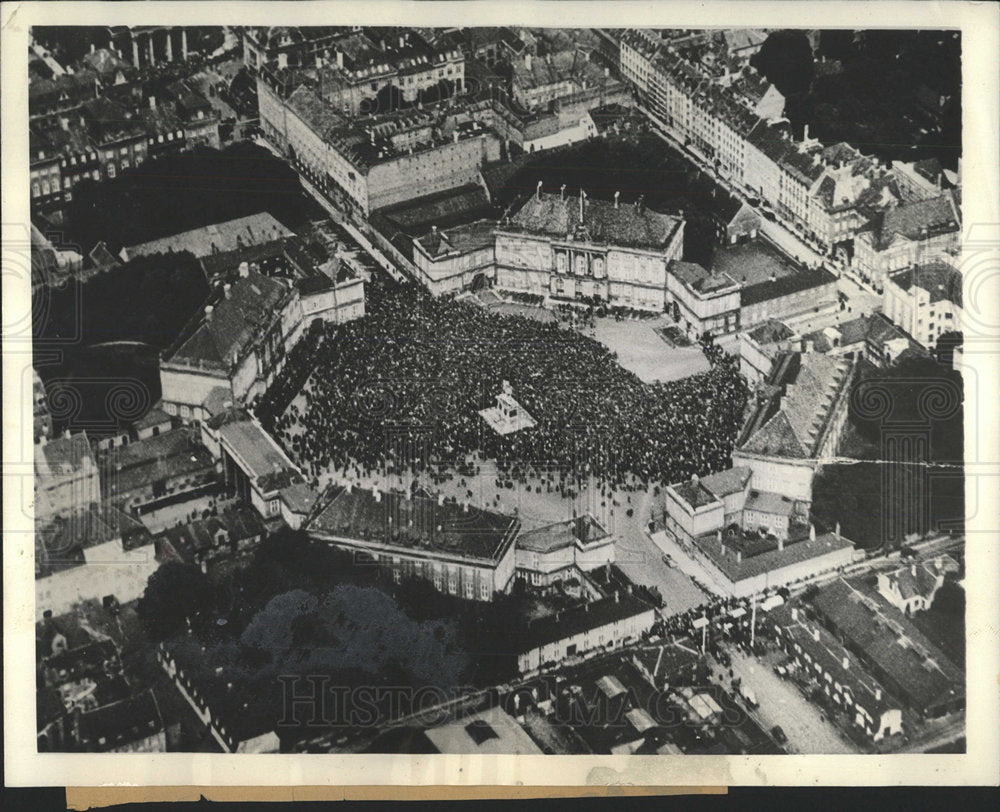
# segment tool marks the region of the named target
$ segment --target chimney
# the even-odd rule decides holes
[[[400,34],[399,37],[399,47],[401,48],[405,47],[406,43],[404,34]]]
[[[468,513],[469,511],[469,505],[468,501],[463,501],[462,503],[462,507],[463,513]]]
[[[791,616],[793,620],[798,620],[799,615],[798,614],[798,608],[793,606],[791,609]]]
[[[846,654],[843,655],[841,665],[844,670],[849,670],[850,663],[849,658]]]
[[[432,232],[433,234],[437,234],[438,230],[438,226],[436,225],[432,225]]]
[[[536,188],[536,198],[541,201],[542,189],[542,180],[538,180]]]
[[[616,191],[614,195],[614,208],[618,210],[619,206],[620,191]]]
[[[779,536],[778,539],[778,552],[783,551],[784,547],[784,540],[783,536]]]
[[[337,50],[336,55],[336,61],[338,69],[343,69],[344,64],[343,63],[343,53],[341,50]]]
[[[61,129],[68,130],[68,118],[64,117],[59,117],[59,121]]]
[[[818,627],[814,627],[812,631],[812,635],[814,639],[817,643],[820,639],[820,634],[819,629]]]
[[[353,489],[353,483],[349,480],[348,480],[345,487],[345,492],[349,494],[352,493]]]
[[[809,140],[809,125],[807,122],[804,126],[804,131],[803,138],[804,142]]]
[[[882,697],[882,691],[880,686],[876,685],[874,688],[874,693],[876,701],[881,701]]]
[[[809,538],[811,541],[815,540],[816,536],[815,524],[810,523],[809,528]]]
[[[377,486],[373,486],[372,492],[375,502],[380,503],[381,501],[381,493]]]
[[[636,205],[636,209],[639,214],[642,214],[644,211],[644,195],[640,195],[637,200]]]
[[[835,523],[835,528],[834,532],[837,537],[839,538],[840,536],[841,526],[839,521]]]
[[[288,59],[286,53],[278,53],[278,68],[283,69],[287,68],[288,64]]]
[[[581,188],[580,192],[579,205],[579,221],[582,225],[584,222],[585,204],[586,196],[586,192]]]
[[[614,598],[616,603],[620,602],[620,597],[619,590],[615,590],[614,593]]]
[[[459,139],[459,133],[457,129],[456,128],[453,132],[453,143],[458,143]]]
[[[812,353],[814,350],[814,344],[813,340],[809,339],[804,341],[804,351],[807,353]]]
[[[231,296],[231,283],[225,283],[223,287],[225,299],[229,299]]]
[[[443,492],[439,492],[437,499],[437,503],[439,506],[443,506],[444,504],[445,497]]]
[[[915,562],[911,562],[911,575],[915,578],[917,575],[917,566]]]
[[[212,305],[206,305],[204,309],[205,316],[206,320],[209,320],[211,316],[214,309]]]
[[[155,95],[150,95],[148,101],[148,102],[150,109],[155,109],[156,107],[156,99]]]
[[[742,551],[738,549],[736,552],[736,557],[738,565],[742,560]]]
[[[566,185],[565,183],[561,185],[560,190],[561,199],[565,199],[565,193]]]
[[[239,268],[239,276],[242,278],[249,278],[249,264],[245,261],[240,263]]]
[[[532,68],[532,56],[530,52],[525,54],[524,60],[525,68],[530,71]]]

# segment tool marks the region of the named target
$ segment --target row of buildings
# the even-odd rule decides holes
[[[597,128],[587,114],[590,109],[626,99],[627,88],[591,59],[591,53],[575,44],[541,56],[507,29],[491,29],[491,34],[448,31],[367,28],[362,31],[344,30],[320,50],[303,31],[272,30],[267,36],[288,41],[277,49],[258,48],[246,38],[248,59],[255,64],[261,127],[269,141],[298,164],[336,200],[363,215],[414,197],[414,187],[429,195],[476,181],[479,169],[515,145],[526,152],[549,148],[593,136]],[[476,78],[466,79],[467,65],[480,71]],[[494,73],[500,63],[507,65],[506,75]],[[494,67],[484,66],[479,60],[485,56]]]
[[[51,114],[31,117],[29,133],[31,200],[33,209],[45,212],[57,210],[72,199],[74,186],[83,180],[112,179],[152,158],[202,145],[219,148],[220,113],[190,81],[178,80],[167,83],[159,93],[141,83],[126,81],[119,73],[120,83],[102,86],[97,78],[99,94],[76,103],[71,97]]]
[[[677,32],[628,31],[619,36],[619,66],[624,78],[636,88],[654,119],[714,166],[722,178],[759,199],[803,235],[830,251],[840,248],[845,259],[853,253],[853,263],[861,277],[882,291],[888,275],[920,258],[925,261],[957,253],[961,229],[960,208],[944,172],[932,170],[925,162],[884,167],[846,143],[825,146],[810,138],[807,127],[802,140],[796,140],[784,115],[784,100],[779,92],[745,64],[739,66],[704,57],[713,55],[711,36],[692,39]]]
[[[838,306],[835,276],[824,269],[799,266],[758,233],[759,219],[738,210],[727,230],[728,244],[716,248],[710,269],[683,259],[684,223],[682,216],[656,212],[645,206],[642,199],[622,203],[617,192],[612,201],[588,198],[584,190],[577,196],[544,191],[540,183],[537,192],[498,222],[485,219],[444,229],[433,226],[429,232],[413,240],[413,260],[419,280],[435,295],[452,294],[486,282],[501,290],[534,294],[555,301],[586,301],[669,315],[692,340],[708,332],[717,336],[745,331],[779,314],[790,323],[821,321],[834,315]]]

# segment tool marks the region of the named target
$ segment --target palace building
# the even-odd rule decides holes
[[[669,263],[682,257],[684,222],[681,217],[656,212],[646,208],[642,198],[631,204],[621,203],[617,192],[613,201],[590,200],[582,189],[578,198],[566,196],[564,186],[560,194],[543,193],[540,182],[536,193],[496,229],[496,286],[502,289],[532,293],[565,300],[594,299],[614,305],[658,312],[664,309]]]

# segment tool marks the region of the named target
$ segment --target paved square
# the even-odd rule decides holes
[[[585,334],[595,339],[617,354],[618,363],[647,383],[672,381],[708,371],[710,366],[699,345],[695,344],[689,347],[672,347],[655,331],[673,323],[663,317],[653,319],[619,321],[613,318],[596,318],[594,330],[586,329]]]

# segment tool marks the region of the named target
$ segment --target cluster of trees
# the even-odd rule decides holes
[[[961,375],[927,357],[905,356],[885,371],[868,368],[859,381],[849,411],[850,425],[862,445],[858,462],[825,465],[814,481],[812,512],[829,527],[840,521],[842,534],[864,548],[899,547],[908,533],[947,528],[960,530],[965,514],[962,462],[964,458],[963,391]],[[901,447],[896,441],[911,430],[922,433],[926,427],[926,444],[919,437]],[[897,456],[909,448],[914,459],[902,460]]]
[[[161,397],[157,354],[171,344],[210,292],[203,273],[194,256],[185,252],[167,255],[144,256],[92,277],[86,282],[71,280],[61,288],[42,288],[34,294],[33,335],[36,347],[58,348],[59,352],[49,363],[42,356],[35,365],[46,387],[54,432],[84,428],[93,436],[111,433],[140,416]]]
[[[917,160],[935,156],[947,167],[955,170],[961,151],[961,40],[954,32],[889,30],[869,31],[830,30],[820,32],[815,55],[804,31],[775,31],[750,62],[786,96],[786,114],[798,134],[809,124],[810,134],[825,142],[847,141],[862,151],[885,160]],[[925,109],[929,98],[948,97],[940,112],[940,127]]]
[[[249,566],[220,577],[205,575],[197,566],[176,562],[165,562],[151,577],[136,609],[149,643],[192,639],[206,648],[202,659],[207,673],[220,665],[260,696],[273,692],[280,676],[322,674],[341,689],[383,685],[411,687],[431,686],[442,693],[460,686],[493,684],[516,675],[517,637],[527,600],[523,594],[500,596],[496,602],[472,602],[439,593],[424,581],[410,580],[397,584],[384,577],[377,567],[327,545],[313,542],[304,532],[285,529],[263,541]]]
[[[73,199],[65,211],[67,235],[88,253],[102,239],[114,253],[124,246],[137,244],[169,235],[266,211],[293,231],[306,223],[310,209],[295,171],[264,148],[242,141],[220,150],[202,147],[183,153],[150,160],[114,179],[100,182],[82,181],[74,188]]]

